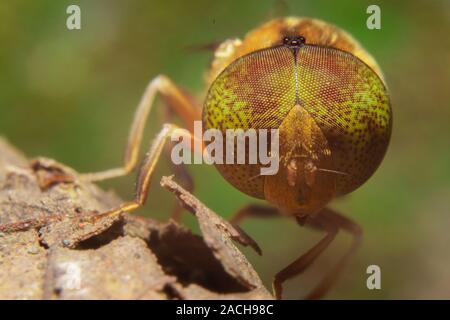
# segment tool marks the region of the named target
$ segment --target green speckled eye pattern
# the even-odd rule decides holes
[[[345,194],[357,188],[369,178],[376,170],[385,154],[391,136],[391,110],[388,96],[385,86],[378,76],[364,63],[350,54],[339,50],[315,46],[306,46],[299,50],[297,61],[299,78],[299,99],[302,105],[309,113],[321,129],[327,139],[331,150],[334,167],[331,169],[347,173],[336,180],[338,194]]]
[[[262,50],[240,58],[230,65],[219,75],[210,88],[203,110],[203,123],[204,129],[215,128],[224,131],[228,129],[265,129],[278,128],[291,109],[295,104],[296,95],[295,64],[291,50],[285,47],[277,47],[266,50]],[[260,176],[260,165],[216,165],[217,169],[228,182],[241,191],[251,196],[264,199],[264,177]]]
[[[276,47],[270,49],[262,50],[238,59],[223,71],[213,83],[207,95],[203,116],[203,120],[207,128],[229,129],[242,128],[240,129],[278,128],[281,123],[294,104],[296,98],[295,63],[291,50],[285,47]]]
[[[278,128],[291,109],[298,104],[308,112],[320,128],[327,139],[331,150],[333,168],[326,168],[346,173],[336,178],[336,195],[348,193],[362,184],[373,174],[383,158],[390,139],[392,121],[388,95],[385,86],[375,72],[360,60],[348,53],[332,48],[308,45],[298,48],[296,56],[291,48],[281,46],[261,50],[242,57],[231,64],[222,72],[212,84],[206,99],[203,114],[204,128],[229,129],[244,129]],[[228,165],[217,167],[222,175],[237,188],[246,193],[259,198],[263,197],[263,177],[253,178],[259,174],[259,166]]]

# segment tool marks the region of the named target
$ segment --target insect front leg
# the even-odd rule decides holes
[[[326,208],[322,210],[321,214],[327,217],[338,228],[351,234],[353,238],[352,244],[351,245],[333,268],[326,275],[322,280],[309,294],[305,299],[318,299],[324,296],[335,282],[338,278],[340,273],[347,263],[348,261],[358,248],[361,242],[363,232],[361,227],[355,222],[332,209]]]
[[[244,218],[253,217],[274,217],[280,214],[277,208],[265,205],[255,204],[251,204],[243,207],[233,214],[229,221],[235,225],[239,225]]]
[[[97,215],[96,218],[107,216],[121,215],[126,212],[130,212],[145,204],[155,167],[161,157],[164,147],[171,136],[174,135],[183,139],[182,141],[194,141],[200,143],[200,138],[195,137],[190,131],[178,127],[172,124],[165,124],[153,142],[148,153],[146,155],[143,160],[138,173],[135,196],[134,200],[125,203],[114,209]],[[195,152],[194,144],[191,143],[192,152]],[[202,152],[204,150],[198,150]]]
[[[243,207],[233,214],[229,221],[237,229],[242,230],[239,225],[244,219],[251,217],[266,218],[279,216],[280,212],[277,208],[266,205],[256,204],[251,204]],[[259,255],[262,255],[262,251],[257,243],[252,239],[251,240],[252,246]]]
[[[136,110],[129,134],[127,145],[125,151],[123,163],[121,167],[94,173],[89,173],[81,175],[83,179],[90,181],[99,181],[126,175],[130,173],[136,166],[138,160],[139,148],[141,144],[146,122],[155,100],[158,93],[174,112],[181,117],[187,128],[190,132],[193,132],[194,121],[200,119],[201,109],[193,103],[192,98],[179,88],[167,77],[163,75],[159,75],[152,80],[148,85]]]
[[[177,165],[170,161],[169,160],[170,165],[170,169],[174,174],[177,178],[177,182],[187,191],[192,194],[194,191],[195,183],[194,185],[194,180],[188,170],[186,165],[182,163]],[[185,208],[177,201],[174,205],[173,209],[171,211],[170,218],[175,221],[179,221]],[[164,152],[167,159],[170,159],[171,152],[173,145],[167,143],[167,147]]]
[[[174,174],[177,178],[178,183],[185,189],[190,193],[194,193],[194,181],[191,175],[187,169],[187,167],[184,163],[176,164],[172,161],[169,161],[170,165],[170,169]],[[176,115],[175,108],[163,108],[161,113],[162,119],[162,123],[172,123]],[[183,206],[177,201],[171,211],[170,218],[175,221],[179,221],[181,217],[184,210]],[[166,159],[170,159],[172,150],[176,143],[177,142],[172,141],[172,143],[168,143],[164,149],[163,154]],[[170,105],[169,101],[166,102]]]
[[[330,244],[334,239],[339,229],[326,217],[317,214],[317,216],[307,219],[306,223],[315,228],[326,231],[326,236],[320,240],[317,244],[308,251],[275,275],[273,283],[273,289],[276,299],[281,299],[283,290],[282,285],[285,281],[300,274],[308,268]]]
[[[307,252],[276,275],[273,284],[274,293],[277,299],[281,299],[282,293],[282,284],[287,280],[300,274],[310,266],[329,245],[335,238],[339,230],[343,230],[349,232],[353,237],[353,241],[350,247],[341,258],[325,276],[321,281],[306,297],[306,299],[318,299],[323,297],[328,291],[338,278],[340,273],[350,258],[359,246],[362,236],[362,230],[359,225],[335,211],[328,208],[323,208],[318,214],[313,217],[308,217],[304,220],[299,218],[298,220],[300,224],[304,224],[315,229],[321,230],[327,233],[325,237],[317,244]]]

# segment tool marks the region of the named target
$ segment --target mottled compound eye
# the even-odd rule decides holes
[[[294,106],[298,105],[306,110],[325,136],[331,153],[331,168],[325,168],[345,173],[336,177],[336,194],[345,194],[355,189],[363,183],[373,174],[383,158],[389,142],[391,130],[391,111],[388,94],[382,81],[374,71],[352,54],[332,48],[303,44],[294,50],[287,44],[254,52],[238,59],[227,67],[216,79],[211,86],[204,107],[203,120],[205,128],[230,129],[244,129],[278,128]],[[253,196],[263,197],[264,177],[250,179],[258,174],[258,168],[254,166],[227,165],[218,168],[222,175],[237,188]]]
[[[383,83],[376,73],[360,60],[348,53],[334,49],[314,46],[309,46],[298,52],[297,63],[299,80],[298,91],[298,97],[305,109],[313,118],[327,139],[331,153],[333,169],[345,173],[336,179],[338,194],[345,194],[355,189],[365,182],[375,171],[383,159],[390,139],[392,123],[390,103],[387,91]]]

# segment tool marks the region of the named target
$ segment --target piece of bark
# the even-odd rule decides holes
[[[128,236],[124,236],[116,239],[97,249],[78,250],[56,247],[50,250],[48,259],[49,263],[46,274],[46,281],[44,291],[44,298],[49,299],[141,299],[145,298],[158,299],[164,299],[168,296],[164,292],[164,287],[169,283],[175,282],[176,278],[166,275],[159,264],[156,257],[148,248],[145,242],[141,239]]]
[[[197,199],[173,181],[171,177],[163,177],[161,181],[162,186],[176,195],[183,206],[191,212],[197,217],[204,240],[215,256],[222,264],[225,270],[249,289],[261,287],[262,285],[261,281],[253,268],[242,253],[236,247],[231,240],[235,240],[243,245],[249,245],[254,248],[257,252],[261,252],[256,243],[246,234],[241,230],[234,227],[228,222],[205,206]]]
[[[184,206],[197,216],[203,236],[194,235],[186,228],[172,221],[165,223],[126,214],[114,217],[98,217],[98,214],[120,204],[121,200],[111,192],[105,192],[91,183],[81,180],[75,171],[50,159],[42,158],[30,161],[0,137],[0,298],[7,299],[242,299],[272,299],[253,268],[231,240],[251,245],[258,250],[257,245],[246,235],[215,214],[194,197],[169,178],[163,178],[162,185],[177,196]]]
[[[45,270],[47,263],[47,250],[40,246],[37,231],[32,229],[27,231],[0,235],[0,299],[39,299],[43,297],[43,289]]]

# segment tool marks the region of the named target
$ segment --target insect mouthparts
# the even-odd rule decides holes
[[[305,44],[306,39],[302,36],[287,36],[283,38],[283,44],[290,47],[299,47]]]

